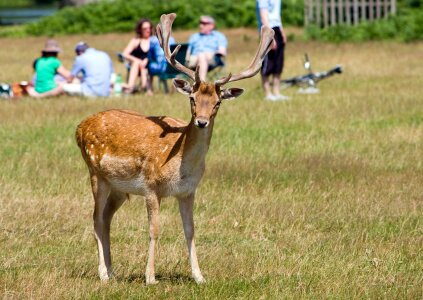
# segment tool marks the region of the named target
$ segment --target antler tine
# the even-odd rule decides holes
[[[198,64],[195,70],[195,82],[197,83],[201,82],[201,80],[199,76],[199,66]]]
[[[215,81],[215,85],[218,86],[222,86],[226,84],[231,79],[232,75],[230,72],[229,75],[220,79]]]
[[[241,73],[230,76],[224,77],[215,81],[215,84],[220,86],[226,84],[226,83],[240,80],[251,77],[257,74],[261,67],[263,61],[265,57],[270,50],[274,35],[274,30],[266,26],[262,26],[261,31],[261,37],[259,46],[256,54],[253,60],[250,64],[248,68]]]
[[[170,14],[163,14],[160,18],[160,22],[157,26],[156,30],[157,34],[160,44],[164,51],[166,59],[170,65],[181,72],[185,74],[194,81],[196,80],[195,76],[195,72],[184,66],[175,59],[178,52],[181,46],[182,45],[178,45],[172,53],[171,53],[169,45],[169,39],[171,34],[173,21],[177,18],[175,12]]]

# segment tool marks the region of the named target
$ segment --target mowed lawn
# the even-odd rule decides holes
[[[197,250],[206,285],[196,285],[190,277],[190,268],[177,203],[172,199],[164,199],[161,209],[161,230],[156,259],[157,286],[145,286],[144,278],[148,240],[146,209],[143,198],[133,196],[116,214],[112,227],[112,254],[116,278],[108,283],[100,282],[97,273],[97,251],[92,228],[93,201],[86,168],[75,142],[74,134],[77,123],[92,113],[111,108],[132,109],[148,115],[167,115],[190,120],[189,100],[180,94],[163,95],[160,91],[150,98],[141,94],[129,97],[90,100],[69,97],[41,100],[24,99],[14,102],[0,101],[0,294],[3,299],[129,298],[150,299],[328,299],[423,299],[423,43],[399,44],[391,42],[340,45],[295,41],[288,44],[285,76],[302,74],[302,56],[307,51],[317,72],[328,69],[338,63],[343,65],[345,73],[322,82],[319,95],[298,95],[293,88],[283,92],[293,98],[288,102],[275,103],[263,101],[259,77],[232,84],[246,89],[246,93],[236,100],[224,103],[219,111],[207,160],[207,170],[197,192],[195,212]],[[19,81],[30,78],[32,62],[44,44],[45,38],[0,39],[0,81]],[[230,42],[227,71],[239,71],[248,65],[257,45],[256,30],[226,30]],[[57,38],[64,50],[61,56],[66,67],[70,68],[73,57],[73,45],[81,39],[113,55],[124,48],[131,34],[109,34],[98,36],[74,36]],[[175,32],[176,40],[185,41],[191,32]],[[124,69],[113,57],[117,71],[124,74]]]

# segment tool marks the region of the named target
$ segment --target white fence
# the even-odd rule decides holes
[[[322,27],[326,27],[338,24],[343,24],[356,25],[363,21],[372,21],[377,19],[386,18],[391,14],[396,15],[396,0],[305,0],[304,11],[304,15],[305,25],[314,24]]]

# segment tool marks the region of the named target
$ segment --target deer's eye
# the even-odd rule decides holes
[[[189,99],[192,104],[196,104],[195,103],[194,97],[190,96]]]

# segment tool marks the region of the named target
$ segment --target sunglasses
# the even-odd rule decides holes
[[[208,22],[200,21],[199,24],[202,25],[207,25],[212,23]]]

